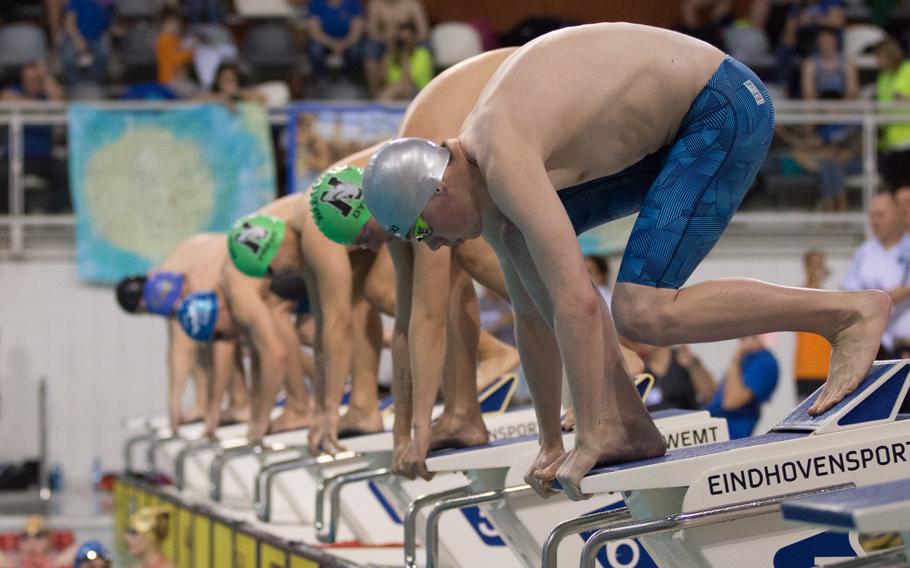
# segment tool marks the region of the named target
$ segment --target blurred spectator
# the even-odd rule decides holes
[[[241,102],[252,102],[265,105],[265,99],[258,91],[242,88],[241,76],[237,65],[233,63],[223,63],[218,69],[211,94],[202,97],[200,99],[223,103],[232,110],[235,104]]]
[[[906,101],[910,98],[910,62],[905,60],[903,51],[899,43],[892,38],[888,38],[876,46],[875,52],[879,68],[876,88],[878,102]],[[910,185],[910,124],[895,123],[882,127],[882,136],[880,140],[879,170],[884,181],[893,189]]]
[[[387,51],[384,59],[385,79],[384,86],[377,97],[381,100],[410,100],[433,79],[434,71],[432,56],[429,49],[425,46],[417,43],[416,28],[411,22],[398,26],[395,45]]]
[[[223,63],[232,61],[237,58],[237,49],[235,45],[217,37],[217,33],[212,33],[207,29],[199,29],[192,34],[195,44],[193,51],[193,58],[196,76],[204,90],[211,90],[214,84],[216,72]]]
[[[726,419],[731,439],[743,438],[751,436],[760,417],[762,405],[770,399],[776,387],[779,374],[779,366],[774,356],[764,345],[759,336],[750,336],[741,339],[724,377],[707,407],[712,416]]]
[[[186,0],[186,14],[190,24],[209,23],[222,23],[224,19],[224,0]]]
[[[723,29],[733,24],[733,0],[682,0],[681,5],[681,22],[680,31],[712,44],[723,49]]]
[[[19,549],[17,554],[6,557],[0,553],[0,568],[54,568],[70,566],[75,552],[76,547],[72,546],[61,552],[54,551],[51,542],[51,534],[42,516],[29,516],[25,520],[19,540]]]
[[[842,0],[793,0],[784,25],[777,51],[778,67],[777,80],[787,87],[792,97],[798,95],[799,85],[793,81],[795,76],[793,72],[796,63],[803,57],[810,55],[816,48],[816,36],[821,28],[825,27],[835,30],[839,44],[842,40],[842,31],[846,22],[846,18]]]
[[[795,376],[799,398],[803,399],[810,395],[821,386],[827,378],[831,349],[830,345],[826,339],[818,335],[805,332],[798,332],[796,339]],[[803,287],[823,290],[825,281],[829,274],[824,252],[817,250],[808,250],[803,257],[803,265],[805,276]]]
[[[326,71],[328,67],[335,69],[343,68],[350,77],[359,76],[359,68],[362,58],[362,41],[364,30],[363,10],[360,0],[311,0],[309,7],[309,16],[307,22],[308,35],[308,53],[315,78],[323,81],[326,77]]]
[[[47,187],[39,193],[30,192],[26,200],[26,211],[35,212],[61,213],[70,210],[70,199],[67,185],[68,179],[65,161],[54,156],[54,127],[49,125],[27,125],[24,129],[23,153],[24,159],[24,175],[39,177],[47,183]],[[63,101],[63,90],[50,73],[42,60],[23,66],[19,72],[19,82],[0,92],[0,101]],[[0,175],[4,178],[1,183],[6,183],[6,171],[1,171]],[[5,170],[7,166],[5,158],[0,169]]]
[[[841,284],[841,289],[850,290],[877,289],[887,292],[895,305],[881,341],[881,346],[877,359],[893,359],[910,346],[910,276],[910,236],[904,230],[903,222],[894,196],[889,193],[878,193],[870,202],[868,212],[872,238],[863,243],[855,254],[851,265]]]
[[[910,186],[904,186],[899,188],[895,192],[895,198],[901,215],[904,231],[910,233]]]
[[[825,211],[843,211],[847,210],[846,175],[859,173],[861,169],[858,144],[858,131],[854,125],[823,124],[814,128],[818,143],[813,150],[818,160],[818,170],[821,176],[822,197],[819,208]],[[802,62],[802,99],[807,100],[833,100],[856,99],[859,89],[859,79],[856,65],[844,58],[836,29],[824,27],[819,29],[816,38],[816,51]]]
[[[63,24],[60,39],[60,51],[66,85],[72,86],[80,82],[101,83],[107,71],[110,48],[110,36],[109,32],[113,19],[107,3],[100,0],[69,0],[63,12]]]
[[[377,96],[384,81],[383,64],[386,54],[395,48],[398,40],[397,33],[401,25],[413,24],[417,43],[422,44],[427,43],[429,27],[426,13],[423,6],[419,0],[372,0],[368,5],[366,29],[368,34],[365,43],[365,67],[367,82],[371,95]]]
[[[193,46],[195,42],[191,39],[183,39],[183,23],[178,12],[172,9],[168,8],[161,12],[161,24],[155,47],[159,83],[167,85],[179,95],[186,96],[192,95],[196,88],[189,76],[189,65],[193,58]]]
[[[812,54],[803,61],[802,68],[802,96],[803,100],[832,99],[856,99],[859,91],[859,81],[857,67],[844,57],[840,43],[838,31],[833,28],[825,27],[818,30],[816,37],[816,46]]]
[[[649,410],[674,409],[696,410],[703,407],[711,398],[716,388],[715,380],[701,362],[685,345],[676,347],[657,347],[637,344],[636,348],[643,357],[645,366],[644,372],[652,374],[656,381],[646,401]]]
[[[131,515],[124,536],[129,554],[138,561],[131,565],[135,568],[173,568],[173,564],[166,559],[161,550],[161,544],[169,533],[170,515],[166,509],[159,507],[145,507]]]
[[[77,551],[72,566],[75,568],[110,568],[112,560],[111,554],[103,544],[96,540],[85,542]]]
[[[513,312],[509,303],[500,297],[489,288],[483,287],[478,299],[479,299],[481,327],[499,340],[510,345],[515,345]]]
[[[585,265],[590,277],[608,306],[611,306],[611,297],[612,295],[609,284],[610,268],[608,258],[601,256],[588,255],[584,257]]]

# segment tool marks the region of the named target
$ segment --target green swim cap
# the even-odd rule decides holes
[[[269,215],[261,214],[252,214],[237,220],[228,233],[228,246],[230,258],[237,269],[248,276],[257,277],[262,277],[266,275],[269,265],[279,250],[285,234],[285,221]]]
[[[313,183],[310,202],[312,215],[316,224],[323,234],[333,241],[345,245],[351,245],[372,216],[362,199],[363,169],[351,166],[344,166],[327,170]]]

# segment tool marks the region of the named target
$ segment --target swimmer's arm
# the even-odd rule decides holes
[[[325,249],[320,253],[308,253],[307,287],[316,291],[314,304],[317,328],[315,348],[318,378],[315,385],[316,407],[320,412],[329,412],[337,415],[343,394],[345,380],[350,372],[353,349],[351,338],[353,333],[352,320],[352,271],[347,253],[342,247],[335,247],[331,250]]]
[[[524,286],[518,272],[505,252],[501,242],[494,238],[489,238],[499,258],[507,291],[511,300],[517,346],[538,422],[540,433],[540,447],[545,450],[563,450],[560,420],[562,379],[562,364],[560,351],[555,336]]]
[[[237,345],[237,340],[223,340],[213,342],[212,346],[213,368],[211,389],[205,416],[205,435],[213,436],[220,424],[222,403],[226,391],[235,371],[235,360]]]
[[[175,317],[168,321],[168,355],[169,383],[168,407],[170,428],[175,434],[181,423],[182,415],[181,403],[191,370],[194,364],[196,355],[196,347],[193,340],[184,333]]]
[[[551,312],[545,315],[551,324],[571,384],[590,383],[603,380],[606,367],[604,341],[591,339],[604,337],[599,294],[591,284],[574,231],[540,158],[515,156],[503,156],[494,149],[482,166],[491,196],[502,213],[516,225],[524,239],[528,260],[515,267],[538,306]],[[575,401],[577,406],[580,402],[598,403],[594,401]]]
[[[392,353],[394,410],[393,438],[396,449],[402,447],[410,441],[413,415],[413,390],[409,352],[409,339],[408,335],[411,313],[413,268],[413,256],[411,242],[390,242],[388,246],[395,272],[396,307],[391,349]]]
[[[268,429],[270,413],[278,393],[285,381],[288,369],[288,354],[279,335],[273,319],[271,310],[259,295],[259,291],[254,286],[242,292],[240,297],[230,303],[237,321],[248,330],[259,357],[260,365],[259,389],[254,389],[255,395],[251,410],[251,423],[248,437],[252,443],[259,443]]]
[[[444,248],[434,252],[427,247],[416,247],[414,255],[414,274],[413,299],[408,337],[409,341],[414,403],[413,410],[414,436],[429,440],[432,409],[437,398],[445,366],[447,339],[446,328],[450,286],[451,258],[450,249]]]

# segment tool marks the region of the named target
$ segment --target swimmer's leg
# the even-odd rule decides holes
[[[289,312],[285,306],[274,307],[274,321],[282,344],[287,354],[287,375],[283,386],[286,394],[284,409],[280,416],[273,420],[269,427],[269,434],[305,428],[309,427],[311,416],[311,404],[310,395],[306,385],[302,354],[299,343],[299,335]]]
[[[444,378],[442,382],[442,388],[445,405],[444,412],[433,425],[430,449],[446,447],[464,447],[483,444],[488,441],[488,433],[482,418],[478,398],[476,371],[478,352],[479,308],[472,280],[454,261],[451,265],[449,295],[446,322],[446,349]]]
[[[245,422],[249,420],[251,415],[251,407],[249,391],[246,382],[246,375],[243,365],[242,354],[239,349],[234,349],[234,355],[233,360],[234,364],[229,386],[229,405],[225,415],[225,420],[232,423],[239,422]]]
[[[352,361],[352,389],[346,413],[339,419],[339,437],[349,437],[354,435],[378,432],[383,430],[382,418],[379,410],[378,389],[378,372],[382,341],[382,324],[379,312],[372,308],[363,297],[355,299],[352,309],[353,341],[354,347]]]
[[[723,340],[776,331],[806,331],[824,336],[832,345],[829,381],[811,413],[823,412],[858,386],[873,362],[890,310],[890,298],[882,292],[837,292],[783,287],[745,279],[723,279],[680,288],[716,243],[742,201],[766,155],[774,129],[774,117],[768,95],[754,98],[761,81],[738,63],[724,64],[694,104],[659,176],[649,188],[625,252],[613,298],[614,315],[621,333],[633,340],[659,345]],[[750,83],[755,92],[745,92],[744,86]]]
[[[717,279],[678,289],[653,287],[626,282],[617,284],[613,298],[614,316],[621,333],[633,339],[657,345],[668,345],[716,341],[778,331],[803,331],[820,334],[832,344],[829,377],[822,394],[809,412],[816,414],[828,409],[857,387],[866,375],[875,357],[891,308],[891,300],[887,294],[877,291],[843,292],[784,287],[748,279]]]

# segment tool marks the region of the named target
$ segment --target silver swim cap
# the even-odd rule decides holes
[[[388,142],[377,151],[368,163],[363,175],[363,199],[368,209],[386,231],[399,238],[405,238],[432,196],[441,181],[450,157],[450,151],[422,138],[403,138]]]

